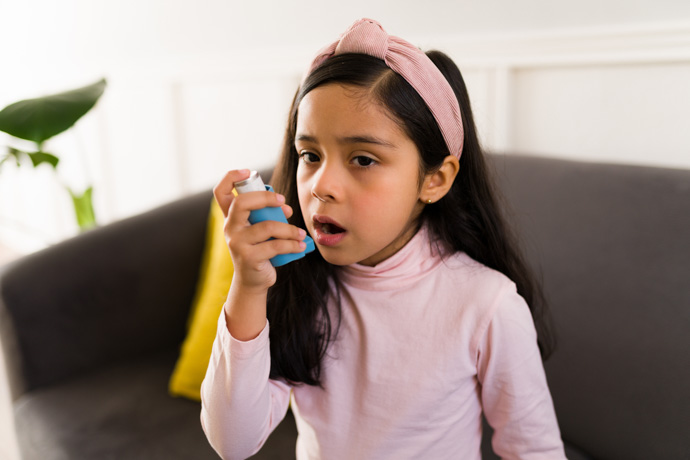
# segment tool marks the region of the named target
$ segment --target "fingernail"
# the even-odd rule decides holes
[[[306,243],[304,242],[300,242],[299,245],[302,250],[306,249]]]
[[[301,239],[304,239],[306,236],[306,231],[303,229],[299,229],[299,235]]]
[[[281,194],[277,194],[277,199],[279,203],[285,203],[285,197]]]

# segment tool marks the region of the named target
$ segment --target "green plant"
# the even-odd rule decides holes
[[[8,146],[6,154],[0,158],[0,168],[8,161],[14,160],[18,167],[30,163],[34,167],[44,164],[50,165],[56,173],[60,160],[55,154],[45,151],[44,147],[45,141],[65,131],[71,127],[94,106],[105,90],[106,84],[105,78],[95,83],[81,88],[38,98],[23,100],[9,105],[0,112],[0,130],[14,137],[35,143],[35,151],[27,151]],[[77,222],[82,231],[96,225],[96,220],[92,202],[93,187],[89,186],[83,193],[78,193],[66,187],[72,199]]]

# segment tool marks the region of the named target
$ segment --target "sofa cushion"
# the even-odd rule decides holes
[[[24,460],[43,459],[143,459],[214,459],[218,458],[206,440],[200,425],[200,405],[188,400],[172,398],[166,392],[168,379],[175,359],[174,354],[165,354],[118,365],[71,380],[25,394],[15,402],[15,420],[20,448]]]
[[[496,160],[501,187],[512,206],[512,217],[521,229],[529,260],[540,270],[559,336],[559,347],[545,366],[563,438],[596,458],[648,459],[653,458],[690,458],[687,429],[690,424],[690,308],[690,262],[690,171],[656,168],[571,162],[553,159],[505,156]]]
[[[15,402],[15,423],[23,460],[81,460],[122,459],[134,460],[179,459],[219,459],[207,441],[200,425],[200,404],[186,399],[168,396],[166,389],[177,353],[171,352],[139,359],[87,374],[75,379],[25,394]],[[292,415],[288,413],[284,422],[280,424],[254,460],[294,458],[296,431]]]

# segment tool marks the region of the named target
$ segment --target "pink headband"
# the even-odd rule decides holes
[[[310,74],[326,60],[335,55],[347,53],[357,53],[369,55],[383,60],[387,66],[400,75],[413,87],[422,98],[432,113],[441,131],[450,153],[460,158],[462,151],[464,134],[459,105],[456,96],[447,80],[425,53],[405,40],[387,34],[379,23],[370,19],[360,19],[353,24],[337,41],[319,51],[306,75]]]

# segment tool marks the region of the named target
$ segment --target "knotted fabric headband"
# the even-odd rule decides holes
[[[456,96],[446,78],[424,52],[403,39],[388,35],[379,23],[370,19],[360,19],[353,24],[338,40],[319,51],[312,63],[306,76],[310,74],[325,61],[335,55],[349,53],[366,54],[383,60],[387,66],[400,75],[416,90],[432,113],[440,129],[450,153],[459,158],[462,152],[464,133],[459,105]]]

